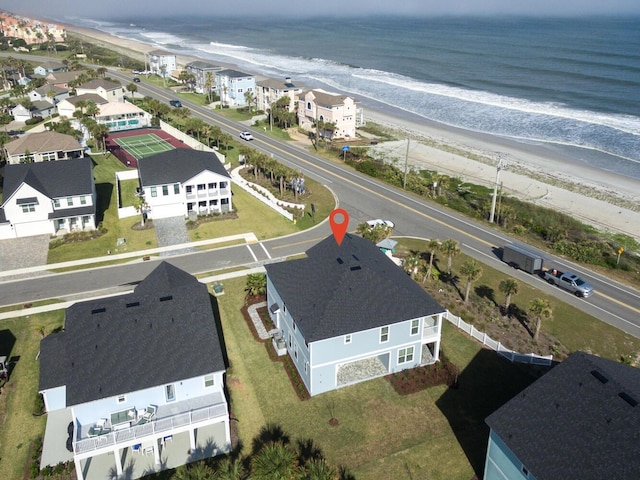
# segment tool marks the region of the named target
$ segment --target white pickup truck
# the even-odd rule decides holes
[[[560,287],[574,294],[579,297],[587,298],[593,294],[594,290],[592,286],[583,280],[578,275],[568,272],[562,272],[554,269],[544,271],[544,279],[549,283]]]

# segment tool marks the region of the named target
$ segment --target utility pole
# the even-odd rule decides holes
[[[406,185],[408,169],[408,160],[409,148],[410,140],[411,139],[407,138],[407,144],[405,156],[404,181],[403,179],[403,189],[406,189]]]
[[[498,163],[496,167],[496,177],[495,181],[490,214],[489,222],[492,223],[494,222],[496,203],[498,186],[499,184],[499,177],[500,171],[506,168],[506,164],[503,164],[503,158],[499,155],[498,159]]]

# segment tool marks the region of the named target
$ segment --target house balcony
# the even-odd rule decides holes
[[[73,444],[74,454],[86,457],[92,452],[97,452],[104,449],[112,449],[119,446],[123,447],[136,443],[140,443],[145,439],[162,437],[180,431],[188,430],[192,426],[217,419],[224,420],[228,415],[228,407],[223,395],[217,393],[190,400],[159,406],[156,418],[144,424],[125,426],[119,425],[108,433],[96,436],[89,436],[90,431],[93,424],[83,425],[79,428],[77,440]],[[108,428],[113,427],[107,423]]]
[[[422,335],[422,339],[431,338],[437,337],[439,334],[439,329],[437,324],[435,325],[425,325],[423,328]]]

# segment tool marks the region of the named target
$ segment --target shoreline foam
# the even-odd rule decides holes
[[[470,131],[437,123],[387,105],[364,101],[365,119],[385,127],[412,140],[407,163],[417,168],[432,169],[476,183],[490,185],[495,184],[497,157],[501,157],[511,166],[500,173],[500,180],[506,193],[524,200],[561,211],[602,230],[626,234],[640,241],[640,183],[635,179],[576,163],[548,145],[533,144],[502,137]],[[84,37],[88,43],[97,43],[143,61],[145,54],[158,47],[134,40],[119,37],[97,30],[65,24],[68,32]],[[176,54],[178,64],[182,66],[198,57]],[[238,68],[231,63],[215,62],[226,68]]]

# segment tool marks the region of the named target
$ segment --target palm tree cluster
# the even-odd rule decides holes
[[[282,199],[289,188],[294,194],[294,201],[298,201],[299,194],[304,192],[299,188],[300,184],[304,184],[304,177],[301,173],[285,166],[270,156],[249,147],[243,146],[240,150],[240,154],[244,156],[245,164],[250,167],[254,178],[257,183],[269,182],[271,186],[278,188],[280,197]]]
[[[296,123],[296,115],[295,111],[290,111],[290,103],[291,101],[288,95],[280,98],[270,106],[270,114],[272,118],[270,118],[270,123],[284,129],[287,129]]]
[[[316,446],[312,440],[299,440],[293,443],[280,427],[271,423],[262,428],[252,443],[251,453],[245,458],[233,454],[214,465],[209,461],[199,462],[178,468],[170,479],[175,480],[346,480],[352,478],[343,468],[337,468],[329,464],[325,459],[320,448]]]
[[[107,125],[98,123],[95,118],[99,113],[100,109],[93,101],[87,100],[79,100],[75,105],[76,109],[73,114],[74,118],[78,119],[92,137],[96,142],[96,146],[101,148],[104,152],[106,149],[106,140],[109,134],[109,129]]]

